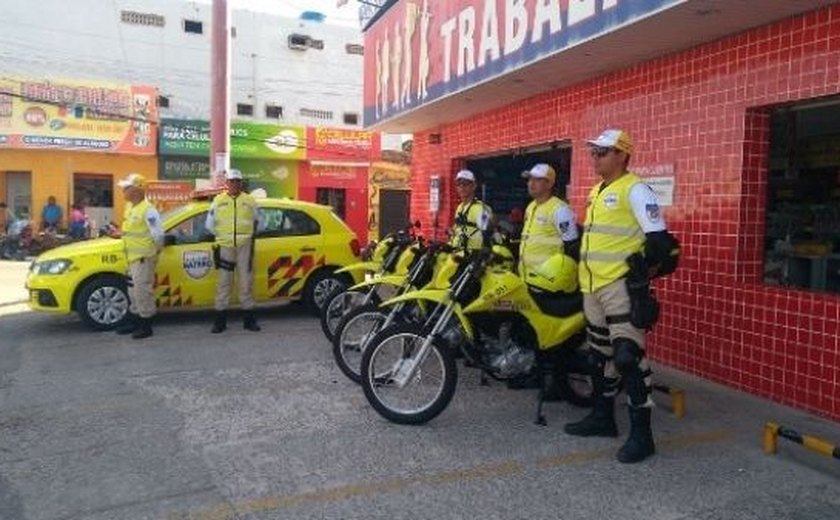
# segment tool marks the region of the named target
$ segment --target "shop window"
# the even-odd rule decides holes
[[[266,104],[265,107],[265,117],[271,119],[279,119],[283,118],[283,107],[278,105]]]
[[[344,121],[344,124],[349,125],[358,125],[358,114],[356,113],[344,113],[343,117]]]
[[[345,49],[347,54],[362,55],[364,54],[364,46],[359,44],[346,44]]]
[[[257,233],[257,238],[264,238],[294,236],[303,236],[316,235],[320,234],[320,227],[318,223],[308,215],[302,211],[280,208],[260,208],[261,219],[260,226]]]
[[[206,232],[206,222],[207,212],[202,213],[187,219],[181,222],[167,231],[167,234],[175,236],[176,240],[176,244],[192,244],[200,242],[203,236]]]
[[[346,218],[346,189],[324,188],[317,188],[316,193],[316,202],[319,204],[331,206],[336,214],[343,220]]]
[[[829,99],[776,108],[770,111],[770,145],[767,185],[764,280],[769,284],[840,293],[840,152],[840,99]]]
[[[237,109],[237,115],[244,116],[253,116],[253,104],[237,103],[236,107]]]
[[[203,22],[195,20],[186,20],[186,18],[183,22],[184,32],[188,33],[199,34],[203,34]]]
[[[170,99],[168,96],[164,96],[160,95],[159,97],[158,95],[158,104],[159,108],[169,108],[170,106]]]

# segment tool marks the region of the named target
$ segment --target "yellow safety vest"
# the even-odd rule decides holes
[[[471,201],[459,203],[455,213],[455,222],[452,227],[452,236],[450,240],[450,245],[454,247],[461,247],[465,246],[469,250],[477,250],[482,248],[483,244],[483,231],[478,226],[481,215],[486,210],[489,214],[489,218],[492,218],[492,210],[481,201],[477,199],[472,199]],[[467,237],[466,244],[463,241],[463,237]]]
[[[589,194],[581,250],[581,260],[579,274],[580,285],[584,293],[591,293],[623,277],[630,270],[626,260],[631,255],[642,250],[645,242],[645,235],[636,218],[630,202],[630,193],[633,186],[642,181],[636,176],[628,172],[602,189],[603,182],[596,185]]]
[[[127,204],[122,227],[122,236],[126,253],[127,259],[129,263],[145,258],[154,257],[157,253],[157,248],[146,221],[146,212],[153,205],[146,199],[135,205]]]
[[[521,277],[527,278],[527,273],[538,267],[549,258],[556,254],[564,252],[564,244],[562,238],[558,233],[553,216],[557,210],[567,204],[556,196],[552,197],[540,204],[533,200],[526,208],[520,245],[519,262],[518,270]]]
[[[213,200],[216,243],[224,247],[235,247],[251,238],[254,233],[254,223],[257,218],[258,210],[256,200],[250,195],[246,193],[240,193],[236,198],[232,197],[226,192],[216,196]]]

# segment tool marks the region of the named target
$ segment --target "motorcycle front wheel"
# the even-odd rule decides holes
[[[363,305],[351,310],[341,321],[333,340],[333,355],[337,365],[348,378],[357,383],[361,383],[361,362],[365,344],[370,342],[379,331],[387,316],[376,305]]]
[[[418,333],[418,326],[410,324],[400,324],[383,330],[373,338],[363,354],[361,365],[361,383],[366,397],[371,405],[381,416],[394,423],[413,425],[426,423],[444,411],[453,397],[457,382],[457,370],[455,361],[448,347],[439,338],[432,341],[431,348],[411,379],[400,389],[394,381],[394,377],[402,366],[416,355],[426,338]]]
[[[336,328],[344,316],[354,308],[359,306],[364,300],[366,294],[359,291],[351,291],[347,290],[343,287],[336,287],[327,297],[320,316],[321,327],[328,341],[332,342],[335,336]]]

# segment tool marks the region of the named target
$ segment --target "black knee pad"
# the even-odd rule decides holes
[[[640,346],[633,340],[621,337],[613,340],[614,354],[614,361],[617,371],[624,376],[626,373],[639,370],[639,363],[643,356],[643,352]]]
[[[609,358],[599,351],[593,348],[589,348],[587,352],[586,361],[589,369],[591,373],[603,374],[604,368],[608,359]]]

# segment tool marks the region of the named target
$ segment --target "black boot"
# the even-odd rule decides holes
[[[243,328],[247,330],[256,332],[262,330],[257,323],[254,313],[251,311],[246,311],[244,315],[243,322]]]
[[[589,415],[577,422],[569,423],[564,426],[564,432],[570,435],[587,437],[591,436],[610,437],[616,437],[618,434],[614,413],[614,398],[610,397],[599,396],[594,398],[593,408]]]
[[[641,461],[655,453],[655,446],[651,429],[651,408],[648,407],[640,408],[630,405],[628,407],[630,418],[631,428],[630,433],[625,443],[620,449],[617,454],[617,460],[622,463],[635,463]]]
[[[218,311],[215,316],[214,323],[210,333],[216,334],[220,333],[226,330],[226,323],[227,323],[225,311]]]
[[[132,339],[143,339],[149,337],[153,335],[151,324],[151,318],[139,318],[137,327],[132,334]]]
[[[123,324],[118,327],[115,332],[119,335],[125,335],[133,333],[137,329],[139,317],[132,313],[127,313],[124,320]]]

